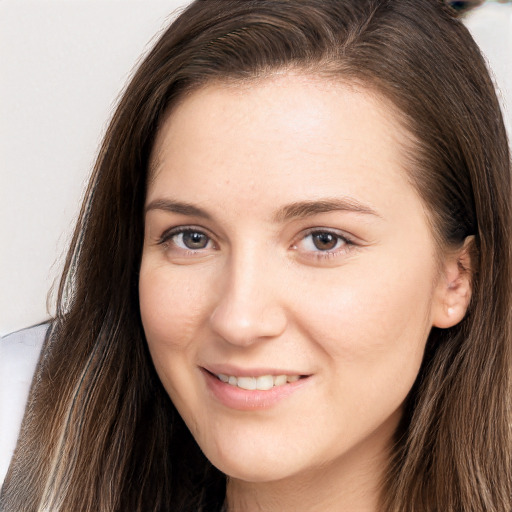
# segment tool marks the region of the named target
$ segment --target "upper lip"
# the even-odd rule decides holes
[[[306,376],[310,374],[295,370],[280,368],[265,368],[261,367],[251,368],[244,368],[231,365],[221,364],[213,364],[211,365],[205,365],[201,367],[211,373],[217,375],[221,374],[224,375],[240,377],[257,377],[267,375],[275,376],[282,375],[286,375],[290,376],[293,375]]]

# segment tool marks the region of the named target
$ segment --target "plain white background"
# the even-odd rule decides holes
[[[83,191],[102,136],[119,94],[141,55],[149,49],[157,34],[167,24],[177,9],[187,4],[190,0],[32,0],[0,0],[0,336],[48,318],[46,296],[54,280],[60,273]]]
[[[47,293],[61,270],[72,227],[79,209],[80,199],[101,138],[118,96],[140,56],[149,48],[157,33],[167,24],[173,11],[187,4],[189,0],[32,0],[0,0],[0,336],[47,319]],[[467,23],[489,58],[503,93],[512,106],[512,6],[490,2],[470,15]]]

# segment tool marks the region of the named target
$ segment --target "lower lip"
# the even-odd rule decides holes
[[[227,407],[233,409],[244,411],[259,410],[270,408],[302,388],[309,379],[309,377],[299,379],[298,381],[280,386],[275,386],[268,390],[246,390],[223,382],[206,370],[202,369],[208,388],[217,400]]]

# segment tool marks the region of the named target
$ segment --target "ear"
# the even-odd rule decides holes
[[[472,289],[472,275],[474,271],[474,261],[472,261],[472,255],[474,251],[474,236],[468,236],[462,247],[454,252],[449,252],[444,259],[440,277],[436,287],[432,315],[433,326],[440,328],[448,328],[454,326],[464,318],[470,302]]]

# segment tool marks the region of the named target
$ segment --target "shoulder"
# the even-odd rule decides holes
[[[0,338],[0,430],[1,434],[0,439],[0,483],[2,482],[8,467],[10,459],[15,447],[21,423],[33,376],[44,340],[50,323],[44,323],[6,335]]]
[[[45,338],[46,333],[49,327],[50,323],[44,323],[27,328],[5,335],[0,338],[0,353],[3,357],[0,360],[0,365],[4,365],[7,361],[3,358],[8,358],[13,362],[24,365],[33,371],[41,348]],[[26,360],[28,355],[30,360]],[[33,365],[29,364],[33,362]]]
[[[6,389],[13,390],[13,386],[19,386],[23,384],[30,386],[32,378],[45,337],[47,331],[49,327],[49,323],[44,323],[38,325],[17,331],[0,338],[0,385],[0,393],[3,393]],[[0,401],[0,406],[4,407],[4,402]],[[8,395],[12,394],[10,390]]]

